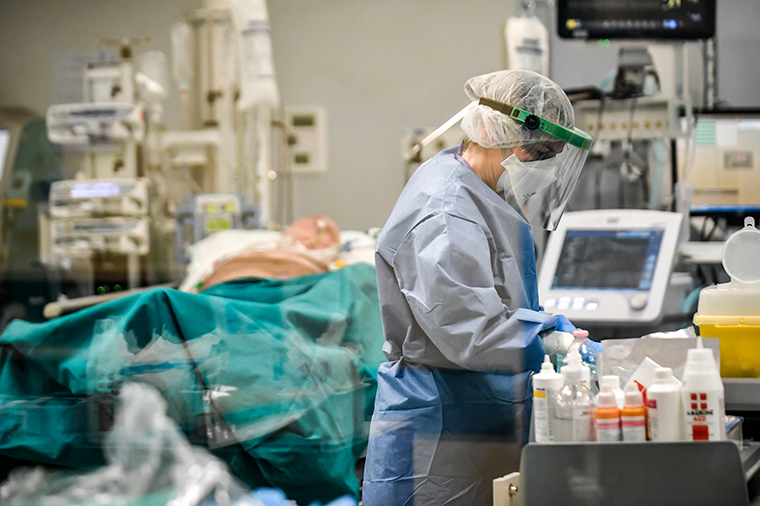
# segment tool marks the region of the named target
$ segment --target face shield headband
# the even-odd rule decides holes
[[[571,129],[563,126],[539,116],[530,113],[522,109],[481,97],[478,104],[487,106],[508,116],[516,121],[522,123],[530,130],[539,130],[580,149],[585,150],[589,149],[594,138],[582,130],[575,128]]]
[[[527,129],[540,131],[551,136],[541,140],[535,140],[516,145],[522,148],[529,158],[522,161],[514,154],[504,161],[505,172],[500,179],[501,187],[499,188],[507,202],[515,209],[523,220],[532,225],[550,230],[555,230],[580,175],[593,140],[590,135],[577,128],[568,128],[524,110],[481,97],[478,103],[498,111],[523,124]],[[543,149],[554,143],[560,144],[561,148]]]

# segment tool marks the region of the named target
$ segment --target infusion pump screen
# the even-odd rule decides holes
[[[610,231],[588,230],[567,230],[554,278],[552,288],[597,289],[628,289],[647,290],[651,288],[658,254],[664,231],[658,229],[636,231],[626,230]]]

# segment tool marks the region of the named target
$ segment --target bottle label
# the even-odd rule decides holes
[[[650,439],[656,441],[659,437],[659,423],[657,405],[657,401],[654,399],[648,398],[647,422],[649,431]]]
[[[596,419],[596,440],[602,442],[621,441],[621,432],[620,419],[616,418],[609,419]]]
[[[721,440],[725,439],[725,419],[724,398],[716,392],[692,391],[686,391],[684,395],[686,430],[687,439],[695,441]]]
[[[645,416],[638,415],[640,416],[621,416],[622,430],[623,441],[646,441],[646,431]]]
[[[574,433],[575,437],[574,441],[594,441],[594,429],[593,408],[588,405],[575,405],[573,411],[573,417]]]
[[[549,409],[549,391],[545,389],[534,388],[534,392],[533,404],[535,435],[536,442],[543,443],[552,441],[553,439],[550,429],[550,416],[553,416]]]

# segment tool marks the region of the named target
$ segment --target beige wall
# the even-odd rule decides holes
[[[464,106],[468,100],[462,88],[469,76],[498,69],[501,59],[500,27],[509,14],[510,2],[499,0],[442,1],[438,0],[336,0],[310,2],[301,0],[271,0],[269,6],[278,79],[284,103],[295,105],[325,105],[329,116],[329,171],[326,175],[301,177],[296,184],[297,215],[321,212],[335,217],[342,227],[363,228],[383,225],[404,183],[404,166],[401,155],[401,137],[404,127],[437,127]]]

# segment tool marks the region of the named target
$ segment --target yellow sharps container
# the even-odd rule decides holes
[[[704,337],[716,337],[720,339],[720,371],[722,377],[760,377],[760,232],[754,225],[754,218],[747,217],[744,228],[729,236],[724,246],[722,257],[723,266],[731,278],[731,282],[704,288],[700,293],[697,313],[694,318],[694,323],[699,326],[700,335]]]

